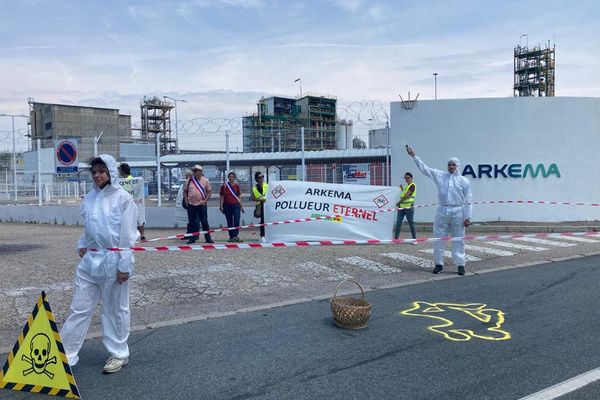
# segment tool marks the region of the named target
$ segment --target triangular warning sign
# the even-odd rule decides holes
[[[46,394],[79,399],[79,392],[65,354],[64,350],[51,308],[46,298],[46,294],[42,292],[20,335],[0,373],[0,388]]]

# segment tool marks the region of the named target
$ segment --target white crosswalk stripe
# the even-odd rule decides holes
[[[468,250],[482,253],[495,255],[500,256],[512,256],[516,254],[516,253],[504,250],[494,249],[495,248],[484,247],[473,245],[469,245],[465,244],[465,249]]]
[[[490,241],[486,243],[489,244],[494,245],[496,246],[515,249],[521,250],[534,251],[536,252],[545,251],[549,249],[543,247],[531,246],[513,243],[500,241]]]
[[[352,265],[368,271],[383,273],[384,274],[401,272],[401,270],[393,267],[370,260],[361,257],[355,256],[351,256],[353,257],[339,258],[338,260]]]
[[[465,260],[473,262],[474,261],[481,261],[482,259],[478,257],[469,255],[465,255]],[[452,252],[448,250],[444,250],[444,257],[447,258],[452,258]],[[425,253],[433,254],[434,250],[435,249],[425,249],[423,250],[418,250]]]
[[[592,243],[596,244],[600,243],[598,240],[595,240],[583,237],[571,236],[559,236],[561,237],[556,237],[556,239],[564,240],[568,240],[576,242],[585,243]]]
[[[296,267],[314,273],[318,276],[326,276],[330,280],[340,280],[345,279],[352,278],[352,276],[345,273],[346,272],[341,271],[319,264],[315,262],[310,261],[308,262],[297,264]]]
[[[537,244],[544,245],[559,247],[569,247],[576,246],[576,244],[553,241],[544,239],[526,237],[523,237],[519,238],[515,238],[515,240],[523,241],[525,242]]]
[[[388,257],[397,260],[415,265],[424,268],[433,268],[434,266],[433,262],[434,261],[414,256],[401,253],[384,253],[380,256]]]

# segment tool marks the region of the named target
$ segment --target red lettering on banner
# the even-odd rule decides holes
[[[347,206],[339,204],[333,204],[333,214],[338,215],[347,216],[351,216],[359,219],[363,219],[371,221],[378,221],[377,217],[377,212],[370,210],[366,210],[359,208]]]

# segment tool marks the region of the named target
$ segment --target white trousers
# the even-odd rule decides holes
[[[465,232],[463,210],[463,206],[440,206],[437,210],[434,222],[434,229],[433,231],[434,237],[443,237],[445,236],[460,237],[464,236]],[[452,241],[452,258],[456,266],[465,266],[465,261],[464,240],[459,241]],[[435,265],[444,265],[444,252],[446,241],[438,241],[434,243],[434,261]]]
[[[104,299],[101,314],[101,319],[103,334],[103,344],[112,357],[125,358],[129,357],[129,350],[127,342],[130,331],[130,316],[128,286],[128,281],[119,284],[116,279],[116,269],[114,276],[92,277],[78,266],[77,271],[74,293],[69,316],[63,325],[60,333],[69,363],[73,367],[78,361],[78,353],[82,346],[94,312],[99,300]]]

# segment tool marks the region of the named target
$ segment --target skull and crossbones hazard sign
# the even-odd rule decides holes
[[[53,313],[43,291],[30,316],[27,320],[21,334],[9,354],[4,367],[0,369],[0,389],[6,389],[18,391],[26,391],[70,398],[79,398],[79,392],[63,346],[61,337]]]
[[[50,358],[51,342],[47,335],[38,332],[31,340],[30,345],[30,358],[23,354],[21,359],[31,364],[31,367],[23,370],[23,375],[26,376],[33,372],[37,374],[46,374],[50,379],[54,379],[54,373],[47,370],[49,364],[56,364],[56,357],[54,356]]]

